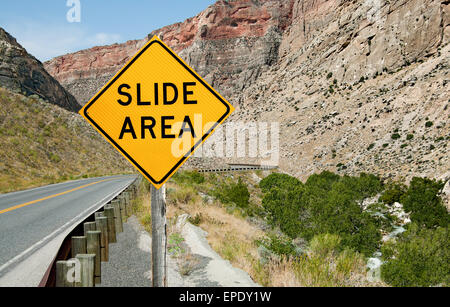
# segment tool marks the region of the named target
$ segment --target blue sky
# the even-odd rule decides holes
[[[133,39],[141,39],[154,30],[173,23],[182,21],[197,14],[215,2],[215,0],[83,0],[77,0],[81,5],[81,22],[68,22],[67,14],[74,6],[69,7],[67,2],[72,0],[10,0],[2,2],[2,7],[0,11],[0,26],[16,38],[29,52],[40,60],[44,61],[63,54],[76,51],[98,45],[106,45],[118,42],[123,42]]]

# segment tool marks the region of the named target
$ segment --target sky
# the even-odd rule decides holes
[[[154,30],[194,16],[215,2],[214,0],[79,0],[10,0],[2,2],[2,7],[0,11],[0,26],[16,38],[19,43],[30,53],[43,62],[57,56],[95,46],[119,43],[134,39],[142,39]]]

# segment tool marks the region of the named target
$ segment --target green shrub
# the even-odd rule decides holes
[[[297,178],[290,176],[286,174],[277,173],[273,173],[266,177],[260,181],[259,186],[263,192],[267,192],[271,189],[277,187],[281,188],[284,186],[286,186],[290,188],[292,186],[302,185],[302,184]]]
[[[428,120],[425,124],[425,127],[429,128],[429,127],[433,126],[433,122],[429,121]]]
[[[305,226],[301,217],[302,214],[307,214],[307,207],[303,204],[301,200],[304,189],[303,186],[296,185],[286,188],[275,187],[265,194],[262,201],[263,207],[267,215],[268,222],[273,226],[279,226],[282,231],[291,238],[295,238],[300,235],[301,231]]]
[[[414,137],[414,135],[412,134],[408,134],[406,138],[408,140],[412,140]]]
[[[396,140],[400,138],[400,134],[396,133],[395,133],[391,135],[391,138],[394,140]]]
[[[396,202],[400,202],[401,198],[406,192],[407,188],[404,184],[400,183],[392,183],[387,186],[385,190],[382,194],[379,199],[379,201],[389,205],[391,205]]]
[[[173,233],[169,236],[167,244],[167,249],[170,255],[178,256],[181,254],[185,253],[185,250],[182,244],[184,242],[184,238],[178,233]]]
[[[57,154],[51,153],[50,156],[50,160],[53,162],[57,163],[61,161],[61,159]]]
[[[184,170],[186,171],[180,171],[175,173],[172,178],[176,183],[191,184],[201,184],[205,182],[205,178],[204,175],[196,171],[190,171]]]
[[[193,217],[190,216],[188,220],[191,224],[198,226],[203,221],[203,217],[201,213],[198,213]]]
[[[339,252],[340,246],[330,245],[327,239],[323,240],[323,237],[318,240],[314,237],[312,241],[316,244],[311,249],[318,250],[323,254],[329,254],[325,256],[313,251],[306,257],[297,257],[293,262],[293,271],[300,280],[302,285],[306,286],[321,287],[334,287],[355,286],[354,279],[364,278],[366,271],[364,257],[358,253],[346,248],[341,252]],[[339,236],[331,235],[332,243],[340,240]],[[324,242],[324,246],[320,245]]]
[[[383,188],[380,179],[373,175],[362,174],[358,177],[340,176],[326,171],[319,174],[311,175],[303,186],[294,180],[289,184],[273,187],[265,193],[262,202],[263,207],[267,213],[267,217],[270,224],[279,228],[287,235],[292,238],[300,236],[309,241],[316,235],[327,233],[341,235],[342,245],[368,255],[374,252],[378,246],[381,236],[377,226],[377,220],[369,213],[362,210],[358,202],[367,197],[376,195]]]
[[[194,200],[197,196],[197,195],[193,188],[189,187],[181,187],[177,189],[169,192],[174,196],[170,198],[174,199],[177,202],[187,204],[192,200]]]
[[[292,242],[292,240],[283,236],[279,236],[270,234],[268,236],[262,239],[256,241],[257,245],[265,247],[266,249],[279,256],[293,256],[297,255],[296,247]]]
[[[397,244],[388,244],[382,248],[382,253],[387,261],[381,266],[381,276],[384,281],[393,286],[401,287],[402,286],[421,286],[425,287],[432,286],[450,286],[450,249],[449,232],[448,228],[426,229],[419,230],[419,226],[414,224],[409,227],[410,229],[401,236]]]
[[[339,250],[342,239],[338,235],[325,233],[325,234],[318,235],[312,238],[309,248],[310,252],[313,257],[326,257],[332,255]]]
[[[410,217],[413,222],[417,223],[420,227],[433,228],[438,226],[447,227],[450,220],[450,216],[439,195],[444,185],[444,183],[440,181],[432,180],[425,178],[414,177],[411,181],[409,188],[401,198],[401,202],[406,212],[411,212]]]
[[[213,194],[223,203],[227,204],[232,203],[236,204],[239,208],[247,208],[249,204],[250,194],[247,185],[243,183],[242,179],[239,177],[238,182],[224,183],[214,190]]]
[[[327,79],[330,79],[333,75],[332,71],[331,73],[330,71],[327,75]]]
[[[319,189],[324,190],[322,191],[327,192],[331,190],[333,184],[342,178],[338,175],[328,171],[323,171],[322,173],[318,174],[314,174],[310,176],[307,180],[305,184],[305,186],[309,188],[316,187]]]

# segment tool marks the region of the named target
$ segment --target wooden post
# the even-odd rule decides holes
[[[101,231],[88,231],[86,235],[87,239],[87,253],[90,254],[95,254],[94,265],[94,278],[95,284],[97,284],[101,283]]]
[[[66,278],[67,274],[66,265],[66,261],[57,261],[56,264],[56,287],[65,287]]]
[[[127,191],[128,191],[130,195],[130,199],[134,199],[135,198],[133,185],[130,185],[130,186]]]
[[[120,209],[120,205],[118,200],[113,200],[111,203],[112,206],[114,210],[115,224],[116,234],[119,233],[123,232],[122,218],[121,215]]]
[[[90,231],[95,231],[96,229],[96,223],[94,222],[88,222],[84,223],[84,236],[87,236],[87,232]]]
[[[152,230],[152,263],[153,287],[167,287],[167,273],[166,250],[167,241],[166,236],[166,216],[165,193],[165,186],[163,186],[158,190],[151,184],[151,208]]]
[[[72,258],[75,258],[77,254],[86,254],[86,247],[87,245],[85,236],[74,236],[71,241],[72,245]]]
[[[130,187],[131,196],[134,200],[136,197],[136,191],[135,186],[133,183]]]
[[[126,213],[127,217],[130,217],[131,215],[131,204],[129,194],[129,192],[123,192],[123,196],[125,203]]]
[[[56,264],[56,287],[74,287],[74,282],[69,282],[67,278],[68,273],[70,268],[67,261],[57,261]]]
[[[97,226],[97,230],[101,231],[101,260],[102,262],[106,262],[108,261],[109,249],[108,244],[109,246],[108,235],[108,229],[107,218],[105,217],[97,217],[96,220]]]
[[[94,287],[94,264],[95,254],[79,254],[75,257],[80,261],[81,273],[80,271],[81,283],[81,287]]]
[[[115,243],[117,242],[116,237],[115,223],[114,216],[114,209],[111,207],[105,207],[104,209],[104,213],[107,218],[108,228],[108,242],[111,243]]]
[[[119,196],[118,201],[119,199],[119,203],[121,214],[121,218],[123,223],[125,223],[127,219],[126,215],[125,202],[123,198]]]

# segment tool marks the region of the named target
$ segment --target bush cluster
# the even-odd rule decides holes
[[[382,184],[379,178],[373,175],[363,174],[357,177],[341,176],[325,171],[320,174],[316,174],[309,177],[305,184],[281,174],[272,174],[261,181],[260,186],[265,193],[262,202],[264,208],[267,213],[267,217],[270,224],[278,227],[287,235],[292,238],[301,237],[310,241],[315,235],[328,233],[339,235],[342,241],[342,246],[370,255],[376,250],[379,245],[381,237],[377,221],[370,213],[364,212],[359,204],[364,198],[375,195],[382,190]]]
[[[248,190],[247,186],[240,177],[237,182],[226,183],[222,183],[220,186],[215,189],[213,193],[217,199],[221,201],[222,203],[227,204],[233,203],[239,207],[244,209],[248,207],[249,205],[250,194]]]
[[[205,178],[204,175],[196,171],[189,171],[188,170],[184,171],[177,172],[173,175],[172,179],[177,183],[201,184],[205,182]]]
[[[381,250],[386,261],[381,268],[381,275],[382,279],[391,285],[399,287],[410,286],[450,286],[450,250],[449,231],[448,227],[439,227],[435,229],[422,229],[416,224],[412,224],[407,231],[399,238],[398,243],[385,244]]]
[[[403,205],[405,211],[411,213],[410,215],[411,221],[416,223],[421,227],[430,228],[434,228],[438,226],[447,227],[450,221],[450,216],[439,194],[444,186],[444,182],[424,178],[414,177],[411,181],[408,189],[401,198],[400,201]]]
[[[284,256],[288,257],[295,256],[298,254],[296,246],[293,244],[291,239],[286,237],[272,234],[269,234],[267,237],[257,240],[256,243],[258,246],[262,246],[274,254],[280,256]]]

